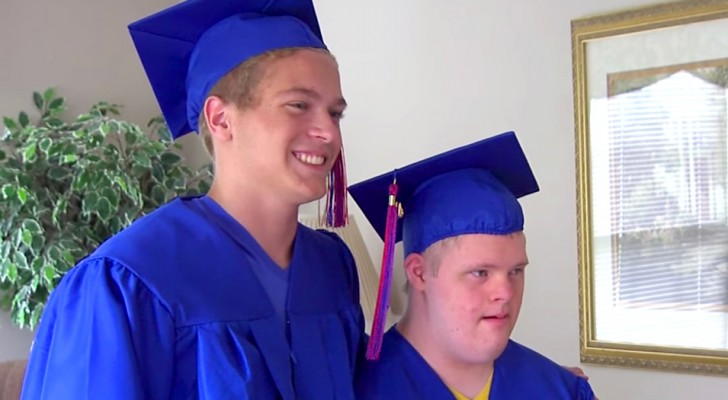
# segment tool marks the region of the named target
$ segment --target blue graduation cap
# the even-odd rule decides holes
[[[518,198],[538,191],[539,187],[515,133],[507,132],[429,158],[351,186],[349,192],[375,230],[385,242],[383,262],[378,300],[367,356],[370,360],[378,358],[386,311],[389,305],[389,290],[395,243],[403,240],[405,256],[413,252],[421,253],[434,243],[443,239],[464,234],[482,234],[505,235],[523,230],[524,218]]]
[[[325,48],[312,0],[187,0],[169,8],[130,24],[128,28],[160,107],[173,137],[177,138],[193,131],[198,131],[198,117],[208,93],[217,81],[245,60],[271,50],[296,47]]]

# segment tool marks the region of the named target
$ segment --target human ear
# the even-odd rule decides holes
[[[232,137],[232,133],[230,115],[228,111],[229,107],[219,96],[211,96],[206,99],[203,110],[208,129],[212,137],[218,140],[230,140]]]
[[[404,267],[408,282],[409,282],[411,289],[420,291],[424,290],[426,278],[426,260],[420,253],[411,253],[404,259]]]

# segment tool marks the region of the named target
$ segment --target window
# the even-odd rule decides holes
[[[580,352],[582,361],[588,363],[728,375],[728,1],[697,0],[661,4],[575,20],[572,25],[576,151],[580,326]]]
[[[606,190],[600,207],[595,207],[601,217],[594,222],[596,336],[604,340],[640,344],[728,349],[728,274],[726,260],[728,256],[728,229],[726,191],[728,184],[726,129],[728,61],[700,63],[699,68],[683,66],[609,75],[610,94],[593,111],[606,113],[605,157],[598,166],[593,164],[593,184]],[[709,336],[694,335],[695,330],[717,333]]]

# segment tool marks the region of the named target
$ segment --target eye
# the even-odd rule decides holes
[[[517,268],[510,271],[510,275],[515,276],[523,275],[525,271],[525,268],[523,267],[519,267],[521,268]]]
[[[294,108],[292,109],[304,111],[308,109],[309,107],[308,103],[298,101],[300,102],[295,102],[287,103],[287,107]]]
[[[487,270],[475,270],[470,272],[471,275],[477,278],[485,278],[489,275],[488,274]]]
[[[339,121],[344,118],[344,111],[336,110],[332,110],[331,112],[330,110],[330,115],[334,120],[338,120]]]

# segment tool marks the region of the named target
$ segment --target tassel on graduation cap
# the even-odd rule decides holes
[[[344,157],[343,146],[329,174],[328,183],[328,190],[325,209],[325,226],[337,228],[345,226],[348,222],[347,186]]]
[[[366,357],[369,360],[378,360],[381,349],[386,319],[390,304],[390,290],[393,272],[394,250],[396,239],[398,218],[401,217],[401,205],[397,201],[397,196],[398,188],[395,175],[394,181],[389,187],[389,195],[382,262],[380,280],[377,299],[370,338],[367,348]]]

